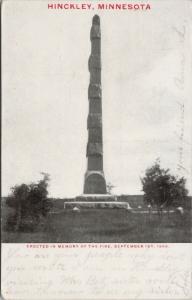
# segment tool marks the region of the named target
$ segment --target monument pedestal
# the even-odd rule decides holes
[[[83,194],[81,195],[76,197],[75,200],[75,201],[80,202],[78,201],[83,202],[113,202],[117,201],[117,197],[115,195],[105,194]]]
[[[64,209],[75,209],[73,208],[80,209],[88,209],[93,208],[91,209],[102,208],[111,208],[126,209],[130,209],[130,207],[128,203],[126,202],[119,202],[118,203],[117,198],[115,195],[103,194],[82,194],[84,195],[77,196],[74,201],[68,201],[64,203]]]

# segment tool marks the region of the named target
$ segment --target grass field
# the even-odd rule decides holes
[[[27,243],[70,243],[74,242],[79,243],[83,242],[88,243],[153,243],[153,242],[160,243],[182,243],[191,242],[191,214],[189,210],[185,212],[183,216],[173,213],[168,218],[168,214],[163,214],[161,221],[157,214],[152,214],[150,219],[148,214],[139,212],[135,210],[131,212],[124,209],[84,209],[80,211],[64,210],[50,213],[42,225],[34,232],[10,232],[2,231],[2,242]]]

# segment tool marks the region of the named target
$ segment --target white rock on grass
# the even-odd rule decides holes
[[[183,207],[177,207],[176,210],[178,212],[182,215],[184,214],[184,210]]]
[[[75,207],[71,210],[75,211],[79,211],[81,210],[77,207]]]

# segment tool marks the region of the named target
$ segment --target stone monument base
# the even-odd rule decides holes
[[[103,194],[97,195],[99,194],[85,194],[83,195],[78,196],[73,200],[75,201],[68,201],[64,202],[64,209],[72,209],[76,210],[92,208],[110,208],[127,209],[127,210],[131,209],[128,203],[126,202],[121,202],[117,201],[117,197],[113,195]]]
[[[98,202],[96,201],[103,202],[110,202],[117,201],[117,197],[115,195],[105,194],[83,194],[81,195],[76,197],[75,200],[75,201],[80,202],[78,201],[85,202],[83,201],[90,202]]]

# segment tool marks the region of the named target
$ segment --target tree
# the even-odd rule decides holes
[[[11,193],[8,197],[6,203],[10,207],[15,209],[14,219],[15,231],[19,230],[21,226],[23,221],[29,218],[33,220],[34,227],[40,221],[41,217],[45,217],[49,211],[51,207],[51,203],[48,198],[48,193],[49,175],[45,173],[40,173],[44,176],[41,180],[36,183],[26,184],[17,185],[11,188]]]
[[[183,206],[185,202],[188,192],[185,187],[186,179],[183,177],[179,178],[178,176],[171,175],[169,169],[165,169],[161,168],[159,159],[150,167],[146,170],[145,175],[141,180],[143,188],[144,194],[144,202],[152,206],[156,206],[160,216],[161,215],[163,207],[165,207],[169,210],[170,206],[176,206],[180,205]]]
[[[15,224],[15,230],[17,231],[19,228],[21,223],[21,219],[25,216],[28,209],[28,204],[26,200],[29,194],[29,187],[25,184],[20,184],[22,185],[17,185],[11,188],[11,193],[8,197],[6,201],[6,204],[10,207],[14,208],[15,210],[15,212],[14,217],[12,217],[8,219],[8,223],[10,223],[10,219],[14,226]],[[8,226],[10,225],[8,224],[7,224]]]

